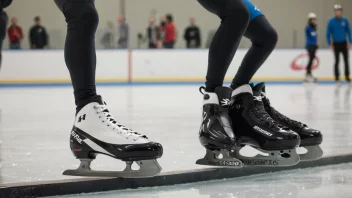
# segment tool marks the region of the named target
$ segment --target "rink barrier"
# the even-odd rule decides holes
[[[0,185],[0,198],[23,198],[66,195],[103,192],[117,190],[133,189],[145,187],[152,187],[182,184],[215,180],[227,179],[266,173],[316,167],[320,166],[333,165],[352,162],[352,153],[347,154],[342,154],[331,156],[327,156],[315,161],[311,161],[301,162],[294,166],[288,167],[247,167],[240,169],[224,169],[211,168],[195,170],[167,172],[155,177],[149,178],[132,179],[114,178],[87,178],[73,179],[39,182],[32,182],[13,184],[6,184]]]

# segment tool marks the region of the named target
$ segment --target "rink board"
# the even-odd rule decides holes
[[[164,173],[158,176],[150,178],[131,179],[113,178],[93,178],[75,179],[40,182],[34,182],[0,185],[0,197],[13,198],[39,197],[48,196],[64,195],[101,192],[114,190],[133,189],[147,187],[152,187],[199,182],[211,180],[216,180],[233,178],[280,171],[306,168],[347,163],[352,162],[352,153],[330,156],[326,156],[318,160],[302,162],[294,166],[288,167],[247,167],[240,169],[211,168],[196,170],[184,171],[176,172],[178,171]]]

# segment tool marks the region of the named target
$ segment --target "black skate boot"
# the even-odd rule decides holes
[[[204,87],[200,87],[200,92],[204,95],[203,100],[203,116],[199,137],[201,144],[207,149],[206,154],[204,158],[197,160],[196,164],[203,165],[217,166],[221,166],[233,168],[241,168],[243,163],[239,160],[234,158],[229,155],[230,150],[234,150],[236,146],[234,133],[232,129],[231,122],[228,113],[229,108],[230,104],[230,100],[232,89],[227,87],[220,87],[216,88],[215,93],[202,92],[202,88],[204,92]]]
[[[322,143],[322,135],[320,131],[310,128],[306,124],[293,120],[282,114],[272,107],[269,100],[266,96],[265,89],[265,83],[260,83],[255,86],[255,89],[262,92],[262,98],[266,112],[276,121],[281,124],[289,128],[300,136],[301,140],[300,147],[307,149],[307,153],[303,154],[300,154],[300,160],[304,161],[311,160],[315,160],[320,158],[323,154],[323,152],[319,145]]]
[[[246,145],[250,146],[264,153],[265,154],[259,154],[253,157],[248,157],[240,154],[240,148],[237,149],[230,155],[241,160],[245,165],[274,166],[289,166],[297,164],[299,161],[299,157],[296,152],[296,148],[300,143],[300,138],[296,133],[274,121],[265,110],[261,98],[260,94],[255,91],[254,96],[250,85],[244,85],[233,91],[231,101],[230,115],[232,120],[232,124],[237,140],[237,144],[243,147]]]
[[[161,157],[163,152],[162,146],[158,143],[152,142],[145,136],[138,133],[124,126],[116,121],[109,111],[105,103],[101,101],[95,101],[97,102],[92,102],[83,107],[77,114],[70,138],[70,147],[75,157],[81,161],[79,168],[75,170],[66,170],[63,175],[82,176],[115,177],[129,178],[150,177],[160,174],[161,168],[157,162],[156,159]],[[122,171],[95,171],[90,169],[90,164],[99,153],[126,162],[126,168]],[[135,162],[140,166],[140,170],[132,170],[131,165]]]

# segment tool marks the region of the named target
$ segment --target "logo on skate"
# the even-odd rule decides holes
[[[81,144],[82,144],[82,140],[83,141],[78,134],[77,134],[73,131],[72,130],[71,134],[74,139]]]
[[[242,160],[245,165],[254,165],[265,166],[263,165],[270,166],[277,166],[279,163],[277,161],[271,160]]]
[[[263,97],[261,96],[252,96],[255,98],[253,99],[261,102]]]
[[[230,104],[230,100],[228,99],[223,99],[221,102],[222,106],[229,106]]]
[[[274,135],[264,130],[257,126],[254,126],[253,129],[255,129],[255,130],[268,136],[271,136]]]
[[[85,120],[86,116],[86,114],[83,115],[78,118],[78,123],[82,121],[83,120]]]

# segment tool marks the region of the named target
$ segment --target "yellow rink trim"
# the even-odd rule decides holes
[[[155,77],[157,78],[150,77],[148,78],[132,78],[132,82],[201,82],[205,81],[205,77],[167,77],[163,78]],[[0,84],[56,84],[71,83],[71,79],[23,79],[3,80],[0,79]],[[301,77],[256,77],[251,80],[254,81],[264,81],[273,82],[277,81],[280,82],[301,81],[305,78]],[[96,81],[98,83],[113,83],[128,82],[128,78],[97,78]],[[335,78],[331,76],[331,77],[324,76],[326,77],[316,77],[321,81],[333,81]],[[232,78],[225,78],[226,82],[232,81]],[[343,77],[340,79],[342,80],[345,78]]]

